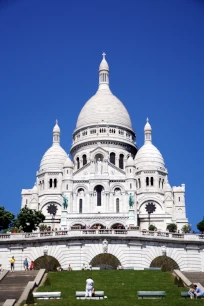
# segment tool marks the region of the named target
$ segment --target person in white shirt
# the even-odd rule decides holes
[[[86,292],[85,296],[87,297],[91,297],[92,295],[92,291],[94,286],[94,282],[90,276],[86,281]]]

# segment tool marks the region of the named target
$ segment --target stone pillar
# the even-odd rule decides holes
[[[73,195],[73,213],[77,213],[77,202],[76,204],[77,200],[77,196],[75,192]]]

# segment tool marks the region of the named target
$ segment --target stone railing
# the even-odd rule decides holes
[[[0,240],[12,240],[27,239],[60,237],[66,236],[75,237],[86,236],[90,235],[101,236],[107,235],[120,236],[142,237],[152,237],[164,239],[188,240],[196,241],[204,240],[204,234],[194,234],[174,233],[157,231],[153,231],[143,230],[141,231],[137,229],[130,230],[122,229],[78,229],[71,230],[66,230],[43,232],[22,233],[8,234],[0,234]]]

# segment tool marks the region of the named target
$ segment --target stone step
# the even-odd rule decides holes
[[[20,297],[28,282],[34,280],[38,272],[39,271],[18,271],[14,272],[9,272],[3,279],[0,283],[0,306],[4,303],[6,299],[14,299],[18,300]]]
[[[204,272],[181,272],[193,283],[200,283],[204,288]]]

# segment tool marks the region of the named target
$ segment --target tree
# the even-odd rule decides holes
[[[16,225],[14,226],[20,227],[22,228],[24,232],[31,232],[34,230],[36,230],[40,223],[41,223],[45,220],[45,216],[43,215],[41,211],[38,211],[30,209],[26,206],[25,207],[21,209],[20,213],[18,214],[17,218],[14,223]]]
[[[191,229],[191,226],[188,224],[187,224],[183,225],[183,227],[181,229],[182,232],[185,233],[190,233]]]
[[[157,230],[156,225],[155,227],[152,223],[149,227],[149,231],[152,231]]]
[[[177,230],[177,225],[173,223],[167,225],[167,230],[169,230],[169,232],[176,232]]]
[[[14,217],[14,214],[6,210],[5,209],[3,206],[0,206],[0,229],[7,229],[11,223],[14,219],[15,215]]]
[[[204,220],[203,220],[197,224],[197,228],[203,235],[204,229]]]

